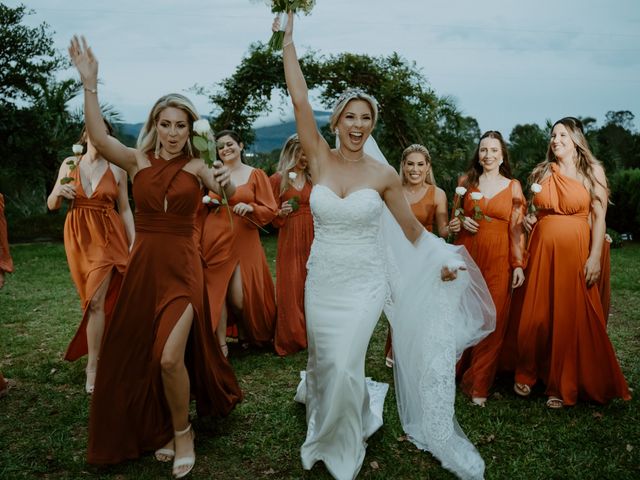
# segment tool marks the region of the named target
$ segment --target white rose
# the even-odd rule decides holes
[[[288,177],[291,181],[295,181],[297,177],[297,173],[292,171],[288,173]]]
[[[72,147],[73,154],[76,155],[81,155],[83,152],[83,146],[79,144],[74,144]]]
[[[531,191],[535,194],[540,193],[542,189],[541,185],[537,183],[533,183],[531,186]]]
[[[204,195],[202,198],[202,203],[206,205],[207,204],[209,204],[212,200],[212,198],[208,195]]]
[[[472,192],[470,195],[471,199],[477,201],[483,198],[483,194],[480,192]]]
[[[456,186],[455,193],[459,196],[463,196],[466,194],[467,190],[466,188],[462,186],[458,186],[457,188]]]
[[[209,122],[205,119],[201,119],[196,121],[193,123],[193,129],[197,134],[202,136],[206,136],[207,133],[211,131],[211,128]]]

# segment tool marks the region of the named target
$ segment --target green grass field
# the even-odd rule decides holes
[[[151,456],[109,468],[96,468],[85,463],[89,398],[84,393],[84,360],[69,364],[61,358],[80,320],[80,305],[68,272],[62,244],[24,244],[11,247],[16,269],[0,292],[0,371],[19,382],[0,403],[0,479],[40,478],[55,479],[95,478],[144,480],[170,477],[170,465],[157,463]],[[636,392],[630,402],[615,401],[606,406],[583,404],[557,411],[546,409],[544,397],[536,389],[529,399],[519,399],[511,392],[512,378],[498,378],[495,391],[486,408],[473,407],[461,394],[457,397],[458,421],[487,462],[487,479],[640,479],[640,411]],[[306,431],[304,407],[292,401],[300,370],[305,366],[306,352],[282,358],[266,352],[232,352],[232,360],[246,398],[227,419],[195,419],[197,463],[190,478],[241,479],[327,479],[331,478],[320,464],[309,473],[302,470],[298,452]],[[627,245],[612,252],[612,313],[608,329],[631,389],[640,381],[640,244]],[[368,452],[359,479],[454,479],[427,453],[420,452],[403,438],[395,406],[393,385],[385,403],[385,426],[369,440]],[[392,383],[392,372],[384,367],[382,356],[387,327],[381,320],[370,345],[366,374],[377,380]],[[275,237],[264,238],[271,267],[275,256]]]

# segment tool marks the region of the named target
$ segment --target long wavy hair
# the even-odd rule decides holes
[[[512,179],[512,175],[509,160],[508,150],[504,139],[499,131],[490,130],[484,133],[481,137],[471,159],[463,182],[465,187],[477,187],[478,185],[480,175],[483,173],[483,168],[480,162],[480,144],[484,138],[492,138],[498,140],[501,146],[501,150],[503,159],[503,163],[499,167],[499,173],[505,177],[505,178]]]
[[[436,183],[433,171],[431,157],[427,148],[420,144],[413,144],[403,150],[399,168],[399,173],[403,186],[408,182],[404,173],[404,167],[406,159],[411,153],[420,153],[425,158],[427,169],[425,180],[425,184],[436,186]]]
[[[279,161],[277,167],[277,172],[281,175],[280,190],[280,195],[288,189],[289,183],[289,174],[295,167],[301,154],[304,153],[297,134],[293,134],[286,141],[280,153]],[[308,168],[306,168],[303,173],[305,177],[305,182],[312,182]]]
[[[160,114],[165,108],[172,107],[184,111],[187,115],[189,126],[189,136],[182,151],[190,157],[194,157],[194,150],[191,141],[193,122],[199,119],[200,117],[192,102],[186,97],[180,94],[172,93],[163,96],[154,104],[144,125],[140,132],[137,142],[137,149],[145,153],[153,150],[156,158],[158,158],[161,146],[158,135],[156,125]]]
[[[602,185],[609,195],[608,183],[605,176],[605,183],[600,182],[594,175],[594,166],[598,165],[602,168],[602,164],[591,151],[588,142],[584,133],[584,129],[581,121],[574,117],[565,117],[553,123],[552,130],[561,123],[567,130],[571,139],[575,146],[575,164],[578,172],[587,182],[590,195],[592,199],[597,199],[600,203],[604,203],[603,199],[598,197],[595,190],[597,184]],[[537,165],[533,170],[528,179],[530,185],[534,183],[538,183],[549,174],[552,162],[557,164],[558,160],[552,150],[552,142],[550,139],[545,160]]]

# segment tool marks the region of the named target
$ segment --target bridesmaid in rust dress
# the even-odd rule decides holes
[[[418,220],[429,232],[433,232],[435,223],[439,237],[446,239],[451,233],[457,233],[460,229],[460,224],[455,218],[448,222],[447,201],[445,192],[436,185],[430,153],[427,148],[419,144],[412,144],[403,151],[399,171],[405,196],[410,205],[412,211]],[[389,367],[393,367],[392,339],[391,331],[389,331],[385,348],[385,364]]]
[[[211,317],[220,344],[226,354],[227,325],[234,326],[243,345],[247,342],[260,346],[268,346],[273,342],[276,312],[274,285],[257,229],[270,223],[276,216],[277,206],[267,175],[260,169],[251,167],[243,162],[244,146],[238,134],[230,130],[217,131],[218,155],[231,174],[231,179],[236,186],[236,194],[227,197],[231,211],[231,219],[226,206],[212,208],[204,223],[201,247],[206,264],[205,279]],[[221,201],[220,195],[210,192],[213,203]]]
[[[573,117],[565,117],[553,125],[546,161],[538,165],[531,174],[530,181],[542,187],[534,197],[535,213],[527,216],[524,227],[531,228],[527,274],[519,316],[517,339],[517,359],[514,389],[521,396],[528,396],[537,380],[544,382],[548,408],[557,409],[581,400],[605,403],[614,398],[630,399],[630,393],[606,330],[606,324],[598,284],[601,274],[601,256],[605,239],[605,221],[608,193],[607,181],[603,167],[590,150],[580,121]]]
[[[277,172],[270,177],[274,196],[280,204],[278,215],[271,223],[279,229],[276,262],[276,291],[277,313],[274,344],[275,350],[278,355],[284,356],[307,348],[306,323],[304,309],[304,290],[307,270],[306,265],[314,236],[313,223],[309,202],[312,186],[306,158],[300,144],[298,137],[294,134],[287,141],[281,152]]]
[[[5,273],[9,273],[13,272],[13,261],[9,249],[7,229],[7,225],[4,213],[5,205],[4,196],[0,193],[0,288],[4,287],[5,277]]]
[[[71,156],[62,162],[56,182],[46,203],[51,211],[59,209],[63,199],[68,199],[70,203],[64,226],[64,244],[71,275],[80,297],[83,313],[81,323],[66,352],[65,359],[71,362],[88,353],[85,390],[89,395],[93,392],[97,366],[103,333],[108,324],[108,320],[117,296],[125,269],[130,246],[134,238],[134,223],[129,203],[126,172],[100,156],[83,129],[79,142],[84,148],[85,153],[78,160]],[[105,119],[104,124],[108,135],[113,135],[113,129]],[[62,183],[63,178],[71,178],[70,182]],[[70,170],[70,164],[74,164],[75,168]]]
[[[103,157],[127,171],[133,182],[133,192],[136,208],[136,237],[109,328],[105,333],[90,410],[88,461],[95,464],[118,463],[157,449],[156,458],[161,461],[173,461],[172,473],[177,479],[186,476],[195,465],[194,435],[189,422],[190,397],[195,398],[197,415],[227,415],[242,396],[233,371],[219,348],[204,309],[203,274],[194,235],[196,213],[200,204],[202,186],[221,193],[223,187],[229,197],[235,192],[228,170],[218,163],[209,169],[201,158],[195,158],[190,138],[194,122],[199,118],[191,102],[180,94],[162,96],[153,107],[139,137],[137,149],[128,148],[104,132],[97,94],[98,63],[85,40],[74,37],[69,48],[71,58],[83,81],[85,118],[89,137]]]
[[[496,131],[489,131],[482,136],[467,173],[459,183],[467,190],[461,202],[464,213],[461,231],[456,240],[456,244],[464,245],[480,269],[489,289],[496,308],[496,329],[478,344],[465,352],[458,364],[458,374],[461,378],[462,391],[469,396],[474,404],[484,406],[495,377],[508,326],[511,291],[524,283],[524,260],[525,238],[523,220],[526,213],[526,202],[519,182],[512,178],[506,145],[500,133]]]
[[[0,288],[4,287],[5,279],[5,274],[13,272],[13,262],[10,254],[9,247],[7,229],[7,225],[4,213],[5,204],[3,195],[0,193]],[[4,397],[15,383],[13,380],[4,378],[0,371],[0,398]]]

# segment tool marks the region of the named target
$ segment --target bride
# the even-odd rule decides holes
[[[483,479],[484,461],[456,424],[453,408],[455,396],[455,361],[465,347],[478,341],[492,330],[496,314],[480,274],[471,260],[463,260],[459,252],[425,231],[413,214],[404,196],[399,176],[386,161],[370,136],[378,116],[377,104],[371,96],[358,89],[348,90],[339,98],[329,122],[338,139],[337,148],[331,149],[318,131],[308,97],[308,91],[292,41],[293,15],[289,14],[283,45],[283,57],[286,82],[293,104],[299,138],[308,159],[314,185],[310,199],[314,219],[315,237],[308,263],[305,302],[309,352],[307,369],[298,388],[296,399],[306,404],[308,430],[301,452],[303,467],[310,470],[317,461],[323,461],[330,473],[338,480],[355,478],[363,463],[367,439],[382,425],[382,408],[388,385],[366,380],[364,368],[367,346],[383,308],[392,323],[396,353],[395,377],[399,414],[405,431],[413,443],[437,457],[444,466],[462,478]]]

